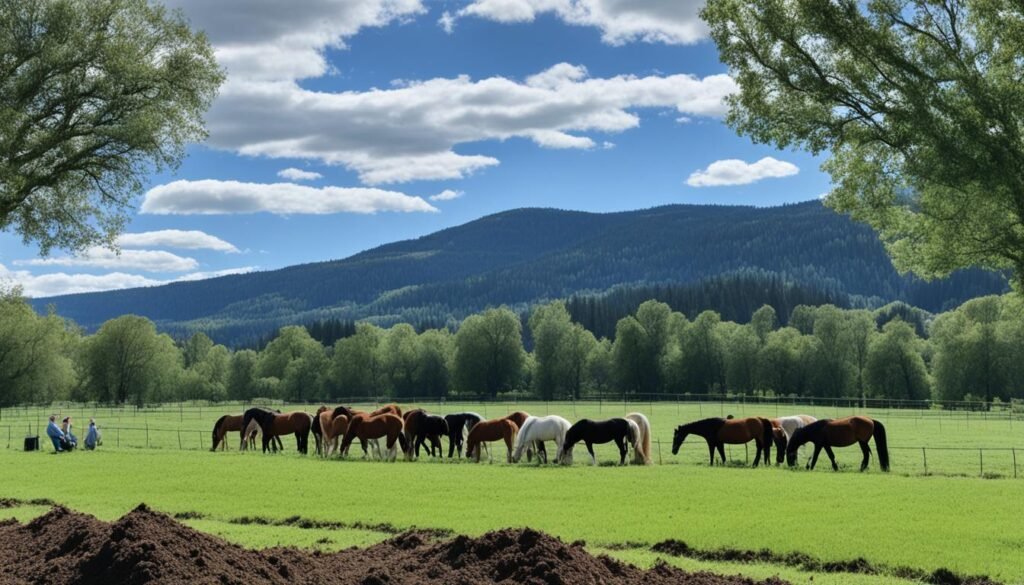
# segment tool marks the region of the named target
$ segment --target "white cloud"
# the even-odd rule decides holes
[[[123,250],[119,253],[104,247],[93,247],[78,255],[13,261],[15,265],[41,266],[74,266],[121,270],[141,270],[149,272],[183,272],[193,270],[199,265],[194,258],[182,257],[166,251],[148,250]]]
[[[357,92],[330,93],[307,90],[291,82],[239,82],[226,84],[209,115],[210,145],[248,155],[315,160],[356,170],[365,184],[382,184],[424,179],[457,179],[499,162],[495,157],[456,153],[457,146],[475,142],[522,137],[548,148],[594,148],[595,140],[578,134],[584,132],[618,133],[639,126],[638,108],[671,108],[681,116],[721,116],[725,110],[723,98],[735,90],[735,82],[724,73],[701,78],[685,74],[639,77],[624,75],[608,78],[589,78],[585,68],[562,62],[521,82],[501,76],[474,81],[465,76],[413,82],[406,86]]]
[[[796,165],[770,157],[765,157],[754,163],[750,163],[737,159],[727,159],[714,162],[705,169],[696,171],[690,175],[686,182],[689,186],[698,187],[742,185],[753,183],[768,178],[779,178],[795,175],[800,171]]]
[[[432,201],[448,201],[456,199],[462,197],[465,193],[462,191],[447,189],[439,193],[431,196],[428,198]]]
[[[320,173],[293,168],[288,168],[282,170],[277,173],[277,176],[293,181],[310,181],[320,179],[323,177]]]
[[[532,22],[537,16],[548,13],[553,14],[569,25],[596,27],[601,30],[604,43],[616,45],[637,41],[671,44],[693,44],[707,37],[707,28],[698,15],[705,0],[474,0],[454,14],[445,13],[439,24],[450,34],[458,18],[470,16],[505,23]]]
[[[371,188],[312,187],[287,183],[264,184],[233,181],[205,180],[194,181],[181,180],[149,189],[141,206],[142,213],[187,215],[194,214],[233,214],[267,212],[280,215],[351,213],[373,213],[381,211],[412,212],[437,212],[435,208],[421,198],[394,191]]]
[[[217,237],[198,230],[186,230],[169,229],[136,233],[125,233],[117,238],[116,244],[123,248],[156,248],[163,247],[185,249],[206,249],[228,253],[239,253],[238,248],[230,243]]]
[[[69,294],[96,292],[150,286],[156,286],[174,282],[191,281],[220,276],[250,272],[256,268],[245,267],[209,272],[194,272],[169,280],[154,279],[139,275],[117,272],[97,275],[80,273],[73,274],[59,273],[36,275],[24,270],[10,270],[0,263],[0,281],[7,281],[23,286],[25,296],[37,298]]]
[[[442,15],[438,20],[438,23],[447,34],[452,34],[454,30],[455,20],[456,20],[455,16],[448,11],[444,11]]]

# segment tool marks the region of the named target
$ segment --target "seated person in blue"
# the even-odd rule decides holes
[[[94,450],[97,446],[102,444],[102,442],[99,430],[96,425],[95,420],[91,418],[90,421],[88,430],[84,441],[84,445],[87,450]]]
[[[66,438],[64,432],[57,425],[55,421],[57,416],[51,415],[49,418],[49,423],[47,427],[47,434],[52,442],[56,452],[60,452],[64,451],[63,446]]]
[[[71,417],[69,416],[63,419],[62,430],[65,436],[64,446],[65,450],[71,450],[77,447],[78,441],[72,431]]]

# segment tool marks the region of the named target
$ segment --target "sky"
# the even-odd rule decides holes
[[[58,249],[45,258],[14,233],[0,233],[0,279],[19,284],[33,297],[143,286],[341,258],[393,241],[412,238],[512,208],[543,207],[608,212],[672,204],[774,205],[815,199],[829,190],[829,178],[819,170],[821,159],[800,151],[780,151],[739,136],[724,124],[725,98],[736,88],[697,14],[703,1],[681,0],[165,0],[207,34],[228,77],[206,119],[210,137],[205,143],[191,146],[179,169],[151,176],[116,252],[96,248],[74,256]]]

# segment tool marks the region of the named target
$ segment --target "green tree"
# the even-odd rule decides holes
[[[185,368],[190,368],[204,360],[214,345],[213,341],[205,334],[201,332],[196,332],[183,344],[182,351]]]
[[[572,323],[564,302],[557,301],[535,307],[529,319],[529,325],[534,345],[533,356],[536,364],[532,382],[541,399],[552,400],[558,393],[561,374],[561,349],[572,327]]]
[[[276,378],[280,380],[279,392],[283,398],[300,401],[320,396],[321,374],[326,368],[326,358],[322,345],[311,337],[304,326],[287,326],[280,329],[277,337],[267,345],[261,354],[257,372],[261,378]]]
[[[385,393],[384,367],[380,349],[385,333],[377,326],[366,323],[359,323],[356,327],[356,333],[350,337],[338,340],[334,347],[330,369],[330,376],[332,388],[332,397],[345,396],[378,396]]]
[[[86,340],[81,355],[83,360],[82,369],[85,373],[85,381],[90,398],[101,402],[124,403],[131,401],[139,406],[150,400],[159,401],[172,395],[173,387],[182,374],[182,355],[171,338],[165,334],[158,334],[154,324],[146,318],[133,315],[126,315],[103,323],[96,334]]]
[[[1013,268],[1018,286],[1024,279],[1024,140],[1020,139],[1024,120],[1024,35],[1019,24],[1024,16],[1024,4],[1014,0],[878,0],[867,2],[856,0],[709,0],[703,12],[720,55],[740,87],[728,100],[727,124],[758,142],[830,153],[825,166],[835,186],[825,201],[832,207],[871,224],[880,234],[898,268],[927,276],[944,275],[961,267]]]
[[[750,324],[759,341],[761,346],[765,343],[769,334],[777,328],[777,317],[775,309],[769,305],[764,305],[753,313]]]
[[[238,350],[231,357],[226,388],[229,399],[247,401],[259,395],[255,391],[255,381],[257,377],[257,372],[259,356],[257,352],[250,350]]]
[[[77,332],[69,328],[64,321],[54,314],[39,317],[17,289],[0,293],[0,407],[20,403],[34,403],[47,402],[67,396],[75,381],[75,374],[71,358],[79,340]]]
[[[191,31],[184,16],[145,0],[5,0],[0,3],[0,193],[0,229],[17,231],[25,241],[35,241],[44,255],[54,246],[78,250],[100,243],[111,244],[123,225],[136,195],[140,193],[152,171],[176,166],[184,156],[186,144],[206,137],[202,118],[224,78],[205,35]]]
[[[435,397],[447,396],[449,389],[451,374],[453,347],[454,343],[452,334],[446,329],[428,330],[420,334],[418,359],[419,365],[417,383],[426,396]]]
[[[393,325],[385,334],[383,345],[383,364],[395,396],[404,397],[416,397],[419,383],[420,351],[420,344],[417,334],[411,325],[404,323]]]
[[[875,321],[870,312],[864,310],[848,311],[846,325],[846,343],[849,349],[848,355],[854,371],[856,392],[862,399],[866,397],[866,387],[864,376],[872,341],[877,334]]]
[[[741,325],[728,322],[719,324],[719,335],[722,341],[724,357],[724,375],[726,388],[731,392],[750,394],[756,386],[757,366],[759,350],[762,344],[757,332],[757,328],[752,325]]]
[[[521,324],[517,315],[507,308],[493,309],[469,317],[463,321],[455,337],[454,376],[458,390],[464,394],[478,394],[482,392],[493,398],[500,392],[514,389],[521,376],[526,357],[522,342]]]
[[[924,400],[930,397],[930,385],[925,364],[919,347],[921,343],[912,326],[899,320],[894,320],[886,325],[881,333],[871,344],[868,356],[865,374],[867,384],[873,396],[897,399]]]
[[[646,367],[644,352],[648,345],[646,331],[636,318],[628,315],[617,323],[612,355],[614,378],[623,394],[641,394],[645,388],[650,371]]]

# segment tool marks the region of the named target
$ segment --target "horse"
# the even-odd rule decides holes
[[[530,415],[524,411],[517,411],[503,417],[516,423],[517,427],[521,430],[526,421]],[[548,461],[543,442],[539,442],[532,446],[527,445],[527,454],[528,460],[532,460],[533,451],[536,449],[539,460],[542,456],[544,461]]]
[[[317,418],[323,434],[323,444],[322,457],[329,458],[338,448],[339,439],[344,436],[348,428],[349,418],[343,414],[336,417],[332,417],[332,411],[324,409]]]
[[[672,454],[676,456],[682,443],[689,434],[695,434],[704,438],[708,444],[710,464],[714,466],[714,456],[716,448],[724,465],[726,460],[724,450],[724,444],[743,444],[753,440],[758,448],[753,467],[758,467],[763,453],[766,466],[770,457],[770,447],[773,441],[773,427],[768,419],[756,417],[737,419],[725,419],[716,417],[700,420],[677,427],[674,433]]]
[[[449,447],[448,458],[452,458],[456,448],[461,458],[463,448],[464,438],[464,434],[469,432],[475,424],[484,419],[479,414],[471,412],[462,412],[444,416],[448,429]]]
[[[350,445],[355,438],[366,439],[373,439],[386,438],[387,460],[394,461],[396,457],[396,444],[402,448],[403,452],[407,451],[408,447],[403,431],[403,421],[399,416],[388,413],[374,416],[366,414],[359,414],[349,421],[348,427],[341,445],[341,453],[346,455]]]
[[[311,431],[315,440],[315,455],[320,456],[322,452],[322,445],[323,435],[320,418],[321,413],[328,410],[327,406],[320,406],[313,415],[313,419],[311,427]]]
[[[629,444],[640,450],[641,432],[638,426],[634,421],[623,418],[615,418],[602,421],[594,421],[590,419],[582,419],[571,426],[567,432],[562,446],[556,457],[556,462],[572,465],[572,452],[576,442],[584,442],[591,456],[593,465],[597,464],[596,457],[593,450],[593,444],[603,444],[614,441],[619,448],[620,456],[620,465],[625,464]]]
[[[860,471],[863,472],[868,466],[871,452],[868,441],[873,437],[877,448],[879,464],[882,471],[889,472],[890,466],[885,427],[880,421],[862,416],[852,416],[839,419],[824,419],[814,422],[796,430],[790,440],[787,449],[787,462],[790,467],[796,465],[797,451],[805,443],[813,443],[815,447],[813,455],[808,467],[813,470],[822,449],[824,449],[832,463],[833,470],[838,471],[838,467],[831,447],[845,447],[859,442],[863,455]]]
[[[543,441],[554,441],[556,448],[556,453],[561,449],[564,442],[565,435],[571,425],[566,419],[556,415],[550,415],[543,417],[528,416],[518,432],[512,457],[512,462],[518,463],[522,456],[524,450],[531,444],[538,444],[543,445]],[[544,453],[543,462],[547,463],[546,452],[538,449],[538,460],[541,461],[541,454]],[[528,461],[532,460],[528,453]]]
[[[223,450],[227,450],[227,445],[226,436],[228,432],[236,431],[242,433],[243,428],[242,423],[245,415],[240,414],[238,415],[224,415],[217,419],[213,427],[212,434],[212,445],[211,452],[216,451],[219,445]]]
[[[312,423],[312,416],[306,413],[297,411],[285,414],[277,414],[258,408],[251,408],[244,413],[243,428],[247,428],[250,422],[254,420],[259,424],[262,435],[262,444],[264,453],[268,450],[272,437],[295,433],[298,451],[305,455],[308,450],[308,439]]]
[[[634,422],[638,427],[640,431],[640,439],[637,446],[634,450],[634,463],[648,465],[652,464],[651,453],[651,429],[649,421],[644,414],[637,412],[627,414],[625,418]]]
[[[412,460],[415,455],[418,459],[418,450],[414,455],[413,447],[418,431],[420,416],[427,413],[422,409],[417,408],[408,411],[403,415],[401,415],[403,422],[403,433],[405,437],[407,446],[403,449],[406,460]]]
[[[816,421],[815,417],[808,415],[795,415],[770,419],[773,427],[773,438],[777,453],[776,464],[782,464],[785,459],[785,454],[788,442],[795,431],[800,428]]]
[[[439,457],[443,456],[443,451],[440,437],[449,433],[448,425],[444,417],[436,415],[432,415],[421,410],[413,417],[417,420],[414,424],[415,432],[415,445],[410,447],[410,451],[415,450],[415,455],[418,460],[420,448],[429,440],[430,444],[429,450],[431,457]],[[407,420],[406,425],[410,425]]]
[[[508,418],[501,418],[486,421],[482,421],[474,425],[466,440],[466,456],[476,462],[480,462],[480,448],[483,443],[503,440],[507,448],[507,462],[512,462],[512,452],[518,430],[516,423]]]
[[[392,403],[375,410],[370,413],[371,416],[378,416],[384,414],[393,414],[400,417],[404,417],[401,408],[396,404]]]
[[[255,449],[257,436],[261,433],[259,424],[255,420],[251,420],[247,425],[243,427],[245,418],[244,413],[239,415],[224,415],[215,423],[213,433],[214,438],[212,451],[216,449],[219,433],[220,439],[225,441],[222,448],[227,449],[226,436],[227,432],[238,430],[241,439],[240,450],[244,451],[248,448]],[[271,446],[274,451],[283,450],[283,445],[279,437],[275,436],[271,440]],[[280,414],[279,410],[260,409],[272,414]],[[237,425],[234,420],[237,419]]]

